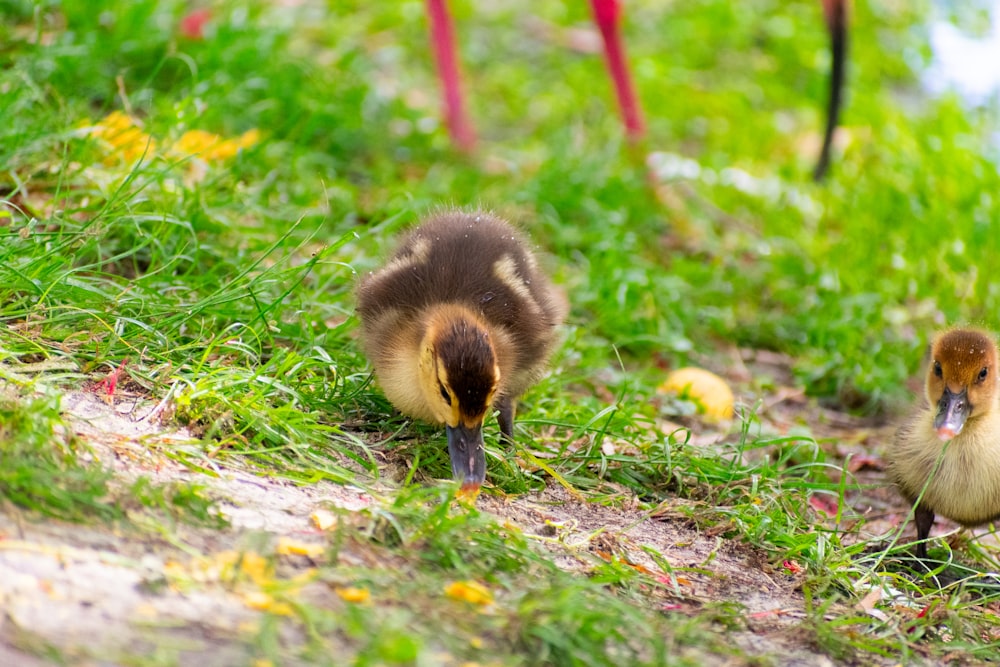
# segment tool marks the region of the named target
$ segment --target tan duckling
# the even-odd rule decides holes
[[[890,474],[905,497],[912,503],[920,501],[915,511],[918,541],[917,556],[926,558],[926,543],[936,512],[966,527],[983,524],[1000,518],[1000,378],[998,372],[998,348],[991,335],[978,329],[952,329],[939,335],[932,344],[930,365],[926,382],[926,395],[929,405],[916,412],[898,430],[889,451]],[[933,472],[940,457],[940,466]]]
[[[401,412],[426,421],[445,424],[453,473],[465,492],[477,492],[485,478],[485,457],[482,428],[485,417],[496,408],[502,436],[512,439],[516,399],[539,378],[556,340],[557,330],[565,315],[565,301],[541,272],[523,234],[504,220],[484,212],[447,211],[430,217],[411,232],[384,267],[362,279],[357,294],[357,312],[361,322],[363,346],[386,396]]]

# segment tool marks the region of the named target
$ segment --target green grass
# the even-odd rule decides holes
[[[447,490],[411,486],[377,508],[349,518],[350,530],[337,530],[331,540],[329,559],[335,563],[342,552],[371,551],[375,562],[387,563],[386,567],[337,565],[322,570],[318,581],[335,589],[345,586],[361,587],[372,595],[369,602],[340,606],[324,601],[295,606],[295,617],[312,639],[304,652],[321,664],[337,664],[336,647],[345,643],[354,650],[356,664],[421,664],[427,660],[444,664],[462,663],[543,665],[550,664],[608,665],[621,664],[702,664],[700,656],[733,654],[707,619],[658,614],[650,615],[638,590],[641,584],[664,588],[626,566],[598,568],[589,580],[561,570],[532,540],[538,540],[469,508],[455,512],[454,496]],[[445,595],[448,583],[472,581],[484,586],[492,600],[485,605]],[[277,662],[283,655],[277,634],[280,625],[263,625],[256,644]]]
[[[5,398],[0,404],[0,448],[3,464],[0,468],[0,497],[26,508],[64,519],[79,520],[87,518],[112,519],[121,516],[116,508],[105,503],[110,473],[81,463],[78,459],[82,454],[79,442],[68,431],[60,416],[59,399],[50,395],[17,403]]]
[[[113,483],[113,473],[94,461],[95,457],[85,440],[74,435],[62,416],[60,398],[50,391],[35,396],[26,395],[20,400],[0,399],[0,454],[3,464],[0,468],[0,497],[26,510],[59,519],[78,522],[113,521],[121,523],[129,512],[132,521],[147,520],[174,524],[178,521],[221,528],[228,525],[202,487],[191,483],[158,484],[143,475],[126,487]]]
[[[573,307],[549,375],[524,398],[516,463],[491,446],[488,477],[501,492],[521,493],[554,483],[535,457],[594,502],[617,503],[634,493],[648,509],[679,497],[694,524],[763,546],[772,561],[801,561],[814,606],[803,626],[825,652],[863,662],[866,654],[940,657],[959,645],[986,660],[996,648],[988,629],[995,606],[955,586],[900,578],[858,544],[842,545],[840,532],[818,524],[806,501],[814,493],[840,497],[857,488],[830,447],[802,434],[778,439],[754,416],[716,452],[658,432],[656,422],[680,409],[655,394],[666,364],[725,367],[732,345],[791,354],[795,379],[816,402],[866,414],[894,415],[912,399],[904,382],[917,372],[929,335],[949,322],[974,322],[999,329],[1000,295],[990,269],[1000,247],[994,224],[1000,217],[995,112],[922,94],[916,78],[927,57],[928,6],[856,2],[844,119],[848,141],[823,186],[809,181],[821,129],[827,57],[819,2],[629,2],[627,43],[650,133],[638,150],[624,146],[602,63],[596,55],[568,50],[538,27],[587,26],[587,3],[509,3],[493,9],[453,2],[480,149],[473,157],[455,154],[440,125],[421,3],[214,3],[206,40],[185,39],[175,27],[189,5],[180,1],[113,3],[0,1],[0,369],[65,363],[60,385],[77,389],[127,360],[127,376],[150,398],[163,399],[201,441],[161,452],[195,469],[211,471],[210,459],[228,460],[304,483],[323,479],[363,485],[382,476],[401,489],[385,515],[387,549],[411,559],[412,591],[384,571],[370,574],[372,590],[394,590],[393,608],[302,612],[297,618],[316,634],[342,623],[361,664],[405,664],[438,649],[419,621],[446,573],[495,578],[505,600],[496,617],[467,619],[441,612],[449,622],[471,624],[442,639],[448,651],[474,661],[510,645],[504,664],[588,664],[580,656],[615,655],[625,662],[656,664],[671,645],[722,651],[714,630],[737,616],[723,607],[684,623],[665,622],[636,589],[636,572],[615,571],[609,584],[563,574],[520,537],[497,541],[497,526],[475,513],[451,513],[430,480],[449,476],[440,432],[397,416],[378,391],[355,341],[352,291],[356,276],[377,266],[399,231],[440,205],[486,206],[519,221],[540,245]],[[52,437],[60,408],[18,376],[0,425],[25,463],[0,469],[2,496],[56,516],[101,516],[107,474],[81,464],[72,438]],[[856,602],[868,584],[884,579],[938,611],[920,618],[884,605],[886,617],[827,618],[829,601]],[[113,111],[128,111],[157,144],[129,159],[83,130]],[[256,128],[262,139],[230,159],[204,162],[169,149],[189,129],[235,137]],[[142,505],[211,524],[212,506],[195,488],[130,490]],[[652,185],[645,156],[654,151],[691,161]],[[487,647],[479,653],[460,640],[465,631],[484,635]],[[283,626],[277,617],[259,639],[267,647]],[[987,568],[994,553],[962,554]],[[623,638],[621,618],[642,631]],[[39,500],[42,485],[63,494]]]

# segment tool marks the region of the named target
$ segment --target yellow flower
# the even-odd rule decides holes
[[[459,581],[450,583],[445,589],[445,593],[447,597],[457,600],[463,600],[471,604],[483,606],[492,604],[493,600],[492,595],[486,587],[474,581]]]
[[[112,150],[120,153],[120,157],[126,161],[131,162],[145,155],[149,157],[156,153],[156,143],[154,139],[139,128],[131,117],[119,111],[115,111],[93,125],[84,125],[89,135],[109,145]],[[107,163],[115,160],[109,155],[104,161]]]
[[[239,148],[249,148],[259,143],[261,136],[260,130],[252,128],[241,135],[236,141]]]
[[[148,158],[156,154],[158,146],[155,139],[143,131],[134,119],[120,111],[114,111],[96,123],[86,121],[80,125],[87,135],[104,143],[112,151],[104,160],[106,165],[121,159],[127,162],[132,162],[144,156]],[[185,158],[194,156],[205,162],[219,161],[234,157],[240,150],[248,148],[260,142],[261,134],[258,129],[252,129],[237,137],[228,139],[216,134],[202,130],[191,130],[183,134],[170,148],[168,152],[175,157]]]
[[[195,156],[206,161],[215,161],[227,159],[236,155],[241,149],[248,148],[259,142],[260,132],[255,128],[234,139],[225,139],[218,135],[201,130],[191,130],[183,134],[172,147],[172,152],[184,156]]]

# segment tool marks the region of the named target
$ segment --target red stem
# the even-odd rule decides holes
[[[607,65],[616,90],[617,99],[628,137],[633,141],[639,138],[645,133],[645,126],[626,61],[620,33],[621,5],[620,0],[591,0],[592,10],[603,40]]]
[[[431,38],[438,74],[443,86],[443,106],[448,130],[453,142],[460,150],[471,151],[476,141],[471,122],[465,112],[458,68],[453,27],[445,0],[427,0],[427,9],[429,17]]]

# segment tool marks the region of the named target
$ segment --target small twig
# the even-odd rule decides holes
[[[122,101],[123,108],[128,116],[133,117],[133,110],[130,103],[125,87],[124,79],[122,75],[118,75],[116,78],[116,83],[119,95]]]

